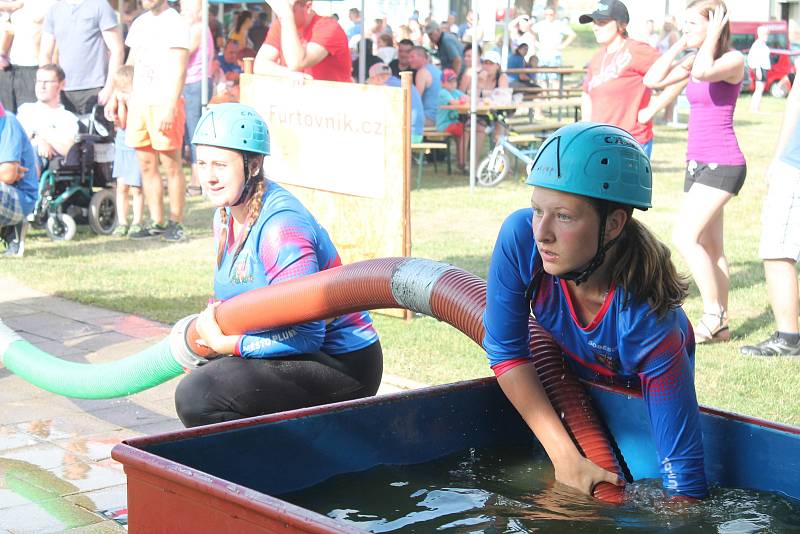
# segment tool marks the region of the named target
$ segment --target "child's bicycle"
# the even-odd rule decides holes
[[[504,114],[498,114],[492,127],[503,126],[504,132],[488,155],[480,163],[476,172],[477,185],[488,187],[495,186],[505,178],[511,165],[507,152],[525,164],[526,173],[529,173],[538,146],[534,146],[543,139],[541,133],[534,134],[519,134],[511,132],[510,127],[506,122]],[[525,144],[527,148],[519,148],[517,144]],[[516,168],[516,161],[514,167]]]
[[[476,177],[478,185],[486,187],[491,187],[496,185],[504,179],[508,172],[510,164],[506,151],[520,160],[525,164],[525,168],[529,171],[528,167],[533,163],[532,157],[536,150],[526,149],[520,149],[510,142],[508,134],[503,134],[487,157],[482,160],[479,165],[476,173]]]
[[[530,175],[533,159],[542,141],[564,124],[550,122],[533,125],[532,131],[520,131],[503,134],[489,153],[478,165],[477,176],[478,185],[485,187],[492,187],[503,181],[512,165],[507,152],[516,158],[513,162],[514,170],[518,159],[525,165],[525,173]],[[498,121],[505,126],[505,132],[509,132],[509,126],[503,121]],[[520,130],[531,130],[531,128],[520,128]]]

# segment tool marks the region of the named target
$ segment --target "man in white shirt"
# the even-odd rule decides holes
[[[756,113],[759,111],[760,102],[766,85],[768,73],[771,68],[770,48],[767,43],[770,31],[768,26],[761,26],[757,28],[757,38],[752,45],[747,55],[747,65],[754,71],[755,79],[755,86],[751,102],[750,111]]]
[[[127,115],[126,143],[136,150],[142,176],[143,191],[152,222],[150,226],[135,234],[128,234],[129,238],[138,239],[159,235],[167,241],[180,241],[184,239],[182,224],[186,183],[181,164],[181,151],[184,135],[185,113],[182,95],[188,59],[189,39],[189,26],[185,19],[167,4],[167,0],[142,0],[142,6],[148,11],[135,19],[129,30],[125,43],[131,49],[126,63],[134,66],[131,105]],[[169,202],[169,219],[165,221],[162,178],[159,168],[159,162],[166,173]],[[113,115],[116,110],[110,109],[106,116]]]
[[[536,36],[538,45],[537,49],[538,67],[560,67],[562,63],[562,50],[571,44],[576,38],[575,32],[566,23],[556,19],[556,12],[551,6],[544,9],[544,19],[534,24],[532,29]],[[550,84],[559,78],[555,73],[547,73],[543,78]]]
[[[25,130],[39,156],[45,159],[50,159],[56,156],[66,156],[73,144],[78,133],[78,118],[72,113],[66,110],[62,104],[60,96],[65,84],[65,73],[58,65],[50,64],[41,67],[36,71],[35,86],[36,102],[23,104],[19,107],[17,118]]]

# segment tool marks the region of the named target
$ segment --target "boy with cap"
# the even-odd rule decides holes
[[[592,23],[592,30],[598,43],[602,46],[590,60],[583,84],[582,105],[582,120],[611,124],[622,128],[631,133],[642,146],[649,158],[652,151],[653,130],[651,120],[644,124],[638,122],[638,111],[648,106],[652,91],[643,84],[643,77],[658,58],[658,51],[645,43],[630,39],[626,29],[629,19],[628,9],[620,0],[600,0],[594,12],[579,16],[580,24]]]
[[[466,95],[457,89],[457,75],[453,69],[444,69],[442,73],[442,86],[439,96],[439,106],[437,111],[436,126],[437,131],[446,132],[454,136],[456,139],[458,167],[463,171],[466,167],[465,158],[465,148],[464,125],[459,119],[458,110],[443,109],[442,106],[453,104],[458,104],[466,102]]]

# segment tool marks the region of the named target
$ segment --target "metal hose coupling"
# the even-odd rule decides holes
[[[171,355],[182,368],[187,372],[198,367],[203,364],[209,361],[192,350],[187,334],[189,326],[198,316],[198,314],[193,314],[185,317],[177,321],[172,328],[169,335],[169,347]]]

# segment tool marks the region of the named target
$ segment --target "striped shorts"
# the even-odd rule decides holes
[[[15,225],[22,221],[24,217],[18,191],[15,187],[4,183],[0,183],[0,226],[4,226]]]

